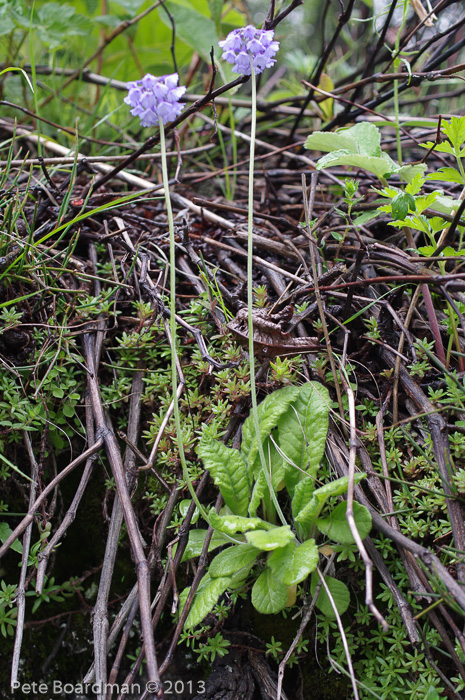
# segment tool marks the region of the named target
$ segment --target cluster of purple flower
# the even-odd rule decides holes
[[[219,45],[223,50],[222,58],[229,63],[233,64],[232,71],[243,75],[251,75],[251,58],[253,62],[254,72],[258,74],[275,64],[274,56],[279,49],[279,42],[274,40],[274,31],[256,29],[253,25],[249,25],[244,28],[236,29],[231,32],[224,41],[220,41]]]
[[[184,107],[179,101],[187,88],[178,86],[179,77],[177,73],[168,75],[158,78],[148,73],[140,80],[127,83],[128,94],[123,101],[131,107],[131,114],[140,118],[142,127],[155,126],[161,121],[163,125],[175,119],[182,111]],[[244,28],[236,29],[231,32],[224,41],[220,41],[219,45],[223,50],[222,58],[233,65],[233,72],[245,75],[251,75],[251,61],[253,61],[254,72],[258,74],[275,64],[274,57],[279,48],[279,42],[274,40],[274,31],[256,29],[253,25],[249,25]]]
[[[184,107],[179,101],[187,89],[178,85],[179,75],[175,73],[158,78],[148,73],[140,80],[127,83],[129,92],[123,101],[132,107],[131,114],[140,118],[142,127],[157,125],[160,120],[164,124],[176,118],[182,111]]]

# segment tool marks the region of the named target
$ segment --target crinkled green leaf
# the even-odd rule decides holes
[[[229,547],[216,555],[210,564],[209,571],[212,578],[215,578],[235,575],[241,569],[245,567],[250,567],[261,553],[254,547],[247,544],[242,544]]]
[[[280,448],[286,456],[298,469],[284,462],[287,467],[285,477],[286,486],[292,495],[296,484],[302,477],[302,470],[315,476],[324,452],[328,427],[330,401],[328,390],[322,385],[316,382],[308,382],[300,387],[299,395],[291,404],[288,409],[280,418],[278,422],[278,440]]]
[[[354,544],[354,540],[346,517],[347,502],[343,501],[334,508],[326,518],[318,518],[316,524],[321,533],[325,535],[329,538],[344,545]],[[353,506],[353,513],[358,532],[362,540],[369,534],[372,526],[372,518],[370,513],[366,507],[354,501]]]
[[[246,533],[246,538],[247,542],[262,551],[270,551],[285,546],[296,537],[288,525],[285,526],[275,527],[267,531],[261,530],[256,530]]]
[[[304,581],[307,577],[318,565],[319,555],[315,540],[311,539],[298,545],[295,541],[290,543],[283,548],[276,549],[268,558],[267,565],[271,570],[274,577],[286,586],[294,585]]]
[[[198,453],[204,464],[211,474],[216,485],[218,485],[225,502],[236,515],[247,515],[250,498],[250,488],[246,465],[239,451],[226,447],[223,443],[210,438],[200,440]]]
[[[231,581],[231,577],[224,577],[212,579],[208,572],[201,581],[197,590],[183,629],[190,629],[200,623],[213,608],[216,604],[220,596],[226,591],[229,586]]]
[[[301,524],[311,532],[322,509],[329,497],[341,495],[347,492],[349,480],[348,476],[345,476],[330,482],[315,490],[311,499],[294,518],[296,522]],[[366,473],[355,473],[354,483],[356,484],[366,477]]]
[[[340,616],[346,611],[350,603],[350,594],[346,585],[342,581],[326,575],[325,582],[330,592],[337,610]],[[322,586],[319,593],[316,605],[323,614],[330,619],[336,618],[333,605],[324,587]],[[311,579],[311,592],[313,596],[316,588],[321,579],[317,572],[313,572]]]
[[[270,569],[267,567],[257,579],[252,589],[252,604],[259,613],[266,614],[275,614],[281,611],[287,605],[287,587],[275,579]]]
[[[299,387],[288,386],[275,391],[268,395],[258,406],[258,417],[260,429],[260,437],[262,444],[276,426],[279,418],[287,409],[292,401],[296,399],[299,393]],[[255,464],[258,453],[258,446],[252,414],[244,422],[242,433],[242,437],[241,452],[248,465],[249,474],[254,474],[258,472],[259,466],[255,469]]]
[[[190,531],[188,541],[181,560],[183,562],[187,561],[190,559],[197,557],[201,554],[207,533],[207,529],[195,529]],[[225,535],[215,530],[209,543],[208,552],[210,552],[222,545],[229,543],[230,541]],[[176,551],[173,547],[173,557]]]
[[[313,477],[309,476],[297,483],[291,505],[293,518],[295,522],[299,538],[304,539],[309,535],[309,529],[304,524],[296,522],[296,517],[311,500],[315,489],[315,481]]]
[[[220,532],[230,535],[232,535],[238,532],[245,532],[258,529],[270,529],[274,526],[259,518],[250,518],[242,516],[237,516],[233,514],[222,515],[218,515],[212,510],[211,510],[208,517],[211,526]]]
[[[252,494],[249,506],[249,516],[255,516],[260,503],[264,496],[268,488],[265,476],[262,468],[259,472],[252,490]]]

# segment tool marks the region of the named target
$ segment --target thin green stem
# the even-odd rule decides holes
[[[250,378],[253,423],[255,430],[260,460],[272,501],[283,525],[287,524],[276,497],[268,470],[267,462],[265,458],[260,432],[255,377],[254,341],[253,324],[253,283],[252,279],[253,269],[253,214],[254,192],[254,168],[257,102],[256,93],[256,78],[252,58],[251,60],[251,78],[252,94],[251,107],[252,111],[251,120],[250,154],[249,169],[248,208],[248,245],[247,268],[247,295],[249,348]]]
[[[175,242],[174,223],[169,190],[169,185],[166,152],[166,146],[164,126],[160,120],[160,140],[163,184],[168,220],[170,247],[170,297],[169,302],[170,316],[172,378],[172,392],[177,445],[184,478],[190,493],[202,516],[208,522],[207,513],[199,501],[189,475],[188,469],[183,446],[183,441],[178,397],[177,392],[177,369],[176,365],[177,355],[177,338],[175,313],[176,309],[175,250]]]

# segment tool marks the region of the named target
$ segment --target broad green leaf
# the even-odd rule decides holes
[[[197,557],[201,554],[207,533],[207,529],[195,529],[190,531],[188,541],[181,560],[183,562],[187,561],[190,559]],[[208,552],[210,552],[222,545],[229,543],[230,541],[225,535],[215,530],[209,543]],[[176,551],[173,546],[173,557]]]
[[[347,502],[345,501],[337,505],[331,512],[327,518],[318,518],[316,524],[321,533],[331,539],[344,545],[354,544],[354,540],[346,517]],[[357,502],[353,502],[353,512],[356,525],[362,541],[369,533],[372,526],[372,520],[371,515],[367,508]]]
[[[275,427],[279,418],[287,409],[292,401],[296,399],[299,393],[299,387],[295,387],[289,386],[275,391],[268,395],[258,406],[258,417],[260,429],[260,438],[262,442],[267,438]],[[248,465],[249,474],[255,473],[254,465],[258,454],[258,446],[252,414],[244,422],[242,433],[242,437],[241,452]]]
[[[299,545],[294,542],[290,542],[286,547],[275,550],[268,558],[267,565],[271,570],[275,578],[285,585],[289,586],[297,584],[305,580],[310,573],[317,567],[319,558],[319,552],[314,540],[311,539]]]
[[[329,152],[337,150],[344,150],[356,152],[356,145],[352,137],[347,133],[348,129],[343,131],[329,132],[315,132],[307,137],[303,148],[325,152]]]
[[[341,616],[346,611],[350,603],[350,594],[346,585],[342,581],[326,575],[325,580],[338,612]],[[319,593],[316,605],[323,614],[330,619],[334,619],[336,617],[333,606],[327,593],[324,587],[322,586]],[[320,576],[314,571],[311,578],[311,592],[313,596],[316,588],[320,580]]]
[[[215,578],[235,575],[241,569],[245,567],[250,567],[260,554],[255,547],[247,544],[234,545],[224,550],[215,556],[209,567],[210,577]]]
[[[304,147],[308,149],[318,150],[328,152],[344,149],[354,154],[379,157],[382,152],[380,146],[380,131],[376,126],[367,122],[361,122],[352,127],[341,129],[333,133],[323,132],[315,132],[308,137],[305,143]]]
[[[4,543],[13,532],[8,523],[4,522],[0,522],[0,543]],[[11,549],[21,554],[23,549],[22,544],[18,538],[13,543],[10,548]]]
[[[200,623],[213,608],[216,604],[219,598],[227,589],[231,581],[231,577],[224,577],[212,579],[208,572],[203,578],[200,583],[184,626],[184,629],[190,629]]]
[[[276,527],[267,531],[261,530],[255,530],[246,534],[246,539],[248,543],[260,550],[265,551],[271,551],[281,547],[284,547],[296,537],[287,524],[286,526]]]
[[[378,157],[363,155],[342,149],[330,153],[320,158],[316,166],[317,170],[343,165],[363,169],[376,175],[379,179],[383,180],[391,173],[396,172],[399,168],[386,154],[382,154],[386,157]]]
[[[410,210],[415,212],[416,206],[414,197],[410,194],[406,192],[401,192],[393,198],[391,202],[392,212],[393,218],[398,219],[404,219],[408,214]]]
[[[460,204],[460,201],[444,195],[439,195],[436,200],[434,204],[434,209],[439,212],[449,214],[457,209]]]
[[[212,19],[213,19],[217,32],[221,31],[220,30],[222,10],[224,5],[223,0],[208,0],[209,7]]]
[[[419,163],[413,165],[409,164],[399,167],[396,166],[396,169],[391,174],[396,174],[403,180],[407,183],[410,183],[415,177],[419,176],[423,176],[427,167],[424,163]]]
[[[180,515],[184,518],[186,517],[189,509],[192,503],[192,499],[183,499],[178,505]],[[200,514],[197,506],[196,506],[190,522],[192,526],[197,522]]]
[[[205,61],[210,62],[210,51],[212,46],[217,48],[218,42],[218,37],[213,20],[209,17],[197,11],[192,7],[185,7],[175,2],[165,2],[166,6],[174,20],[176,28],[176,36],[196,51]],[[171,24],[163,8],[159,8],[158,14],[162,22],[171,28]]]
[[[267,567],[257,579],[252,589],[252,604],[259,613],[266,614],[274,614],[279,612],[287,605],[287,587],[273,577],[271,570]]]
[[[278,442],[281,449],[288,459],[300,469],[297,469],[287,464],[285,479],[287,487],[292,496],[296,484],[303,476],[301,470],[315,476],[324,452],[328,427],[328,421],[330,402],[328,390],[322,385],[316,382],[308,382],[300,387],[299,395],[291,404],[288,409],[280,418],[278,422]]]
[[[258,474],[258,476],[253,487],[252,494],[249,506],[249,516],[255,516],[260,503],[264,496],[268,488],[265,476],[262,468]]]
[[[311,533],[315,525],[318,516],[329,497],[341,495],[347,492],[349,480],[348,476],[345,476],[330,482],[319,488],[314,491],[312,498],[295,517],[295,521],[303,525]],[[355,473],[354,483],[357,484],[367,475],[364,473]]]
[[[311,500],[315,489],[315,481],[313,477],[309,476],[297,483],[292,501],[292,514],[297,527],[299,537],[304,537],[308,536],[309,532],[301,523],[297,523],[296,519],[298,515]]]
[[[211,526],[220,532],[230,535],[232,535],[238,532],[245,532],[258,529],[270,529],[274,526],[259,518],[249,518],[232,514],[228,515],[218,515],[211,509],[208,518]]]
[[[236,515],[247,515],[250,498],[250,488],[246,465],[239,451],[226,447],[222,442],[209,438],[200,440],[198,453],[204,464],[211,474],[216,485],[218,485],[225,502]]]

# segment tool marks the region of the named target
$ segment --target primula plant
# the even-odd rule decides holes
[[[266,614],[277,613],[296,602],[297,586],[311,574],[311,592],[315,591],[319,578],[316,571],[320,556],[317,538],[326,544],[328,540],[345,545],[353,544],[353,539],[346,518],[346,501],[337,504],[334,498],[345,493],[348,487],[348,476],[322,484],[319,480],[319,467],[325,448],[330,400],[326,388],[314,381],[299,387],[286,387],[270,394],[258,407],[259,432],[262,448],[267,457],[266,466],[262,465],[259,455],[259,446],[252,416],[244,422],[241,448],[237,451],[210,437],[204,437],[199,444],[199,455],[221,491],[225,504],[218,515],[212,508],[207,518],[216,531],[209,550],[227,545],[211,562],[198,588],[185,624],[186,630],[199,624],[212,609],[225,591],[238,589],[253,579],[252,602],[258,612]],[[349,606],[349,592],[345,584],[327,575],[326,582],[338,611],[341,615]],[[200,554],[207,531],[199,529],[191,532],[184,556],[184,561]],[[367,536],[371,528],[371,516],[366,508],[354,502],[354,511],[357,527],[362,538]],[[333,606],[326,592],[320,591],[316,604],[327,617],[335,617]],[[181,604],[186,600],[189,588],[181,593]],[[358,473],[355,480],[359,481],[366,475]],[[278,507],[277,495],[283,491]]]
[[[275,63],[274,56],[279,48],[279,42],[275,41],[273,31],[256,29],[252,24],[242,29],[237,29],[230,33],[225,41],[219,42],[219,46],[223,49],[223,59],[234,65],[233,72],[251,76],[251,126],[249,160],[248,205],[247,287],[248,333],[248,344],[250,368],[250,377],[252,412],[252,419],[256,435],[260,435],[255,378],[254,345],[253,316],[253,238],[254,168],[257,102],[256,85],[256,75]],[[265,477],[271,496],[274,492],[265,467],[266,461],[260,439],[258,441],[258,452]]]

